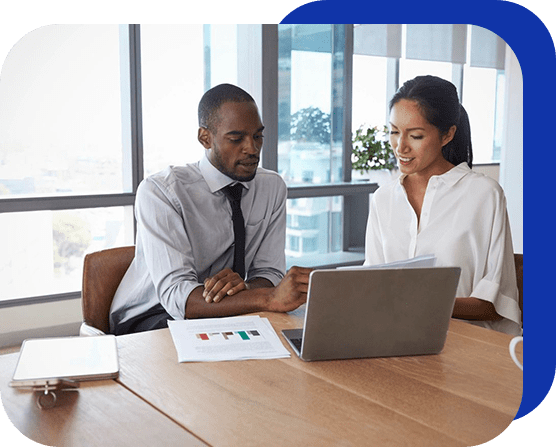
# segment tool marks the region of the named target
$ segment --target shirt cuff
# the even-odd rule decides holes
[[[518,303],[512,298],[501,293],[499,284],[495,283],[483,278],[474,289],[470,296],[490,302],[494,305],[496,312],[501,316],[514,322],[519,325],[521,324],[521,314]]]

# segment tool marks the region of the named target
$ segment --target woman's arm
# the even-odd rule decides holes
[[[472,297],[465,298],[456,298],[454,307],[452,317],[467,320],[478,320],[482,321],[489,320],[499,320],[503,318],[496,312],[494,305],[490,302]]]

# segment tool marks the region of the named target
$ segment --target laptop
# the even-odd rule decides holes
[[[306,361],[435,354],[443,349],[452,312],[460,273],[460,267],[428,267],[424,268],[401,268],[316,270],[311,273],[306,308],[304,328],[282,330],[283,335],[301,359]]]

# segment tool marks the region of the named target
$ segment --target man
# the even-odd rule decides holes
[[[170,167],[145,179],[138,188],[136,202],[137,233],[136,254],[114,297],[110,314],[110,331],[117,335],[167,327],[167,319],[177,319],[228,316],[261,311],[287,312],[295,309],[306,301],[309,269],[294,267],[284,276],[285,264],[286,186],[278,174],[258,167],[263,140],[263,127],[255,101],[246,91],[229,84],[223,84],[206,91],[199,104],[199,124],[198,139],[205,149],[205,156],[197,163],[179,167]],[[228,186],[235,186],[229,193]]]

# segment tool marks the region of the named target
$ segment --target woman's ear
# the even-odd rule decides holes
[[[207,128],[203,127],[199,127],[198,132],[198,141],[202,144],[205,149],[210,149],[212,145],[212,135],[211,133]]]
[[[450,127],[450,128],[442,137],[442,146],[444,146],[446,145],[453,140],[455,134],[457,130],[457,127],[458,126],[454,125]]]

